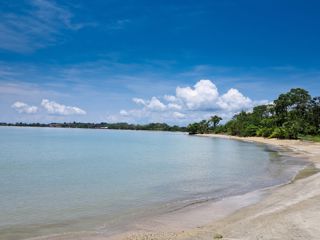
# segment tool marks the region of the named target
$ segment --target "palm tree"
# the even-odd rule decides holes
[[[210,124],[211,122],[212,124],[212,128],[215,129],[219,123],[222,119],[222,118],[216,115],[215,115],[213,116],[209,119]]]

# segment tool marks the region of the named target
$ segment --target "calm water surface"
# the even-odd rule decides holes
[[[153,214],[201,200],[219,198],[285,182],[290,179],[303,163],[282,157],[264,146],[237,141],[190,136],[180,133],[100,130],[33,128],[0,127],[0,239],[22,239],[29,237],[70,231],[100,229],[110,231],[113,227],[142,215]]]

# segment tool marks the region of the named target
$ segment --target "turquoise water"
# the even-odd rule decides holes
[[[122,224],[138,217],[174,209],[196,201],[219,198],[285,182],[289,180],[301,165],[301,162],[289,160],[262,145],[230,140],[190,136],[181,133],[99,130],[69,129],[0,127],[0,239],[23,239],[27,237],[81,230],[103,229],[109,231]]]

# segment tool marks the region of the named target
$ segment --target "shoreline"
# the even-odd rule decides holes
[[[320,221],[320,206],[316,205],[320,197],[320,175],[319,171],[320,165],[320,143],[297,140],[289,140],[269,139],[257,137],[241,137],[225,135],[207,134],[196,135],[196,136],[205,137],[221,138],[256,143],[276,147],[278,151],[283,150],[290,156],[303,159],[308,161],[314,165],[314,169],[303,168],[296,174],[290,182],[279,185],[257,190],[241,195],[228,197],[219,201],[208,203],[204,211],[200,211],[202,206],[197,206],[194,211],[190,211],[186,210],[185,218],[190,217],[196,220],[199,213],[206,219],[206,214],[212,214],[210,223],[203,224],[200,220],[198,226],[193,226],[188,229],[178,229],[172,231],[169,221],[165,230],[151,230],[140,233],[131,233],[126,236],[117,237],[112,239],[140,240],[157,239],[161,240],[170,239],[182,239],[186,240],[205,239],[214,239],[214,237],[226,239],[282,239],[286,240],[293,239],[318,239],[320,232],[317,226]],[[243,206],[237,205],[240,202],[246,201],[246,196],[248,201]],[[228,208],[227,211],[221,212],[219,207]],[[179,221],[179,212],[174,220]]]
[[[211,223],[203,224],[200,222],[196,227],[194,226],[187,230],[173,231],[168,227],[163,231],[149,231],[130,234],[124,237],[117,237],[111,239],[145,240],[150,239],[183,239],[187,240],[200,239],[210,239],[221,236],[225,239],[312,239],[316,239],[320,235],[320,231],[316,228],[309,229],[320,221],[320,207],[317,207],[316,203],[306,204],[308,206],[301,208],[296,205],[311,201],[315,198],[320,199],[320,181],[320,173],[302,174],[301,178],[296,178],[306,169],[304,168],[289,182],[280,185],[258,190],[241,195],[228,197],[219,201],[208,203],[207,208],[201,212],[201,206],[197,206],[193,212],[187,210],[187,215],[192,218],[200,213],[207,213],[212,214]],[[268,139],[257,137],[240,137],[224,135],[209,134],[195,135],[201,137],[209,137],[229,139],[269,145],[278,148],[278,150],[283,149],[292,156],[304,159],[314,164],[316,169],[320,168],[320,144],[298,140],[290,140]],[[308,211],[315,208],[319,211],[313,211],[313,217],[309,223],[310,227],[306,226],[304,219],[300,217],[298,224],[292,224],[289,218],[287,222],[277,223],[273,220],[277,215],[280,219],[288,217],[285,213],[292,209],[296,215],[301,215],[301,210]],[[243,206],[234,206],[244,200],[249,197],[250,201]],[[219,207],[227,208],[231,211],[219,212]],[[226,201],[232,204],[235,204],[229,207]],[[250,222],[247,224],[243,224],[244,221]],[[253,225],[259,225],[254,229]],[[206,218],[205,214],[200,216]],[[179,221],[179,217],[174,220]]]
[[[312,202],[314,198],[320,201],[320,173],[310,172],[303,174],[298,178],[296,177],[305,170],[301,170],[291,182],[280,185],[257,190],[240,195],[227,197],[217,201],[212,200],[204,203],[195,204],[170,213],[166,213],[155,217],[134,223],[127,231],[121,231],[117,234],[109,235],[104,232],[84,232],[35,238],[36,239],[64,240],[75,239],[101,240],[106,239],[118,240],[122,239],[129,240],[149,240],[182,239],[188,240],[197,239],[211,239],[215,236],[221,235],[225,239],[316,239],[320,234],[320,230],[314,227],[320,220],[320,209],[316,203]],[[296,140],[265,139],[256,137],[243,138],[224,135],[203,134],[196,136],[223,138],[257,143],[270,145],[282,149],[286,149],[295,157],[306,159],[311,162],[318,168],[320,165],[320,144]],[[309,213],[311,208],[312,221],[306,225],[304,218],[301,218],[305,211]],[[281,219],[286,218],[289,210],[294,211],[295,216],[288,218],[286,222],[282,220],[279,222],[271,220],[277,218]],[[302,208],[296,206],[303,203],[308,206]],[[297,219],[297,215],[299,220],[298,223],[291,223]],[[308,215],[304,216],[307,220]]]
[[[316,164],[320,164],[320,158],[319,160],[320,152],[320,143],[316,142],[312,142],[300,140],[278,139],[273,138],[253,137],[241,137],[228,135],[218,134],[197,134],[196,136],[210,137],[215,138],[220,138],[227,139],[236,140],[255,143],[264,144],[283,148],[288,149],[300,156],[298,157],[306,158],[310,161]]]

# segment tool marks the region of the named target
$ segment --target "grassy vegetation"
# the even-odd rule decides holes
[[[303,136],[299,136],[299,139],[309,141],[320,142],[320,135],[314,135],[316,136],[309,135],[305,135]]]

